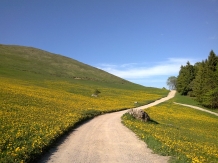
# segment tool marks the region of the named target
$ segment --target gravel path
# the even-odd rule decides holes
[[[210,113],[210,114],[214,114],[214,115],[218,116],[218,113],[213,112],[199,107],[186,104],[179,103],[173,102],[176,104],[185,106],[193,108],[199,110]]]
[[[133,132],[124,126],[121,122],[121,116],[127,111],[119,111],[121,112],[116,112],[99,116],[93,119],[77,128],[57,147],[53,149],[38,162],[43,163],[43,162],[54,163],[118,163],[164,163],[168,161],[169,157],[153,154],[152,150],[149,149],[143,141],[139,140]],[[158,104],[171,98],[175,96],[175,91],[171,91],[167,97],[163,98],[145,106],[139,107],[139,109],[144,109]]]

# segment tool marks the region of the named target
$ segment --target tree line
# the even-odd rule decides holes
[[[195,97],[198,102],[202,105],[206,107],[213,108],[218,108],[218,57],[212,50],[209,54],[208,58],[207,59],[202,61],[203,62],[198,62],[193,65],[191,65],[189,61],[185,66],[181,66],[178,77],[172,77],[168,78],[167,84],[172,87],[173,83],[169,81],[174,81],[175,85],[174,85],[178,93],[182,95],[188,95],[192,97]]]

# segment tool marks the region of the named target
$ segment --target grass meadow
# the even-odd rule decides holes
[[[67,57],[55,54],[31,47],[8,45],[4,45],[0,44],[0,117],[0,163],[6,163],[13,162],[17,163],[28,162],[32,162],[45,151],[61,136],[70,131],[80,122],[98,115],[106,113],[130,108],[149,103],[169,94],[167,90],[140,86],[96,68]],[[97,98],[91,96],[96,89],[101,92]],[[134,103],[137,100],[137,104]]]
[[[120,84],[102,83],[103,82],[98,83],[89,81],[83,81],[73,80],[69,81],[53,80],[22,80],[15,78],[0,77],[0,113],[1,117],[0,124],[1,128],[0,133],[0,163],[17,162],[31,162],[38,156],[60,136],[74,127],[77,123],[89,118],[105,113],[115,111],[122,110],[128,108],[135,107],[134,101],[136,101],[140,104],[145,104],[160,98],[166,95],[168,91],[148,88],[142,90],[130,84],[128,89]],[[97,98],[90,95],[97,89],[101,92]]]
[[[175,102],[187,104],[203,108],[208,110],[214,112],[218,113],[218,109],[213,109],[207,108],[203,106],[197,101],[196,102],[195,97],[185,96],[183,96],[178,93],[176,93],[174,100]]]
[[[179,105],[173,104],[174,99],[171,100],[145,110],[148,113],[152,120],[151,122],[145,123],[138,120],[128,114],[126,114],[122,117],[122,121],[125,125],[136,133],[138,137],[145,141],[152,150],[156,153],[168,156],[172,156],[169,162],[189,163],[187,162],[198,163],[214,163],[218,162],[218,137],[217,133],[218,129],[218,117],[214,115]]]

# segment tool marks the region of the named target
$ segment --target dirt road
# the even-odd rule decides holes
[[[163,163],[168,161],[169,157],[161,156],[152,153],[152,151],[147,147],[145,143],[137,138],[134,133],[124,126],[121,122],[121,116],[127,111],[122,111],[118,112],[112,113],[99,116],[84,124],[79,127],[68,136],[57,148],[52,150],[43,158],[38,162],[59,163],[118,163],[116,162],[125,163]],[[175,96],[175,91],[171,91],[168,96],[155,102],[144,106],[138,108],[140,109],[147,108],[158,104],[171,98]]]
[[[184,104],[173,102],[176,104],[181,105],[192,108],[206,112],[211,113],[209,114],[213,114],[217,116],[218,116],[218,113],[213,112],[199,107],[186,104]]]

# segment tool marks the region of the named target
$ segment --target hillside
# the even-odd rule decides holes
[[[150,88],[135,84],[98,69],[69,58],[59,55],[54,54],[37,49],[28,47],[16,46],[0,45],[0,114],[1,116],[0,123],[1,128],[0,133],[0,162],[32,162],[45,151],[61,136],[74,128],[80,122],[98,115],[143,105],[151,102],[167,95],[168,91],[164,89]],[[102,93],[97,97],[92,97],[91,95],[97,89]]]
[[[57,77],[62,78],[79,79],[86,80],[101,81],[121,83],[127,83],[127,81],[101,70],[88,65],[67,57],[55,54],[50,53],[42,50],[31,47],[18,46],[12,45],[0,45],[0,58],[1,56],[0,65],[0,74],[10,75],[14,76],[15,75],[20,75],[18,76],[24,75],[27,77],[28,75],[32,77],[39,75],[48,78]]]

